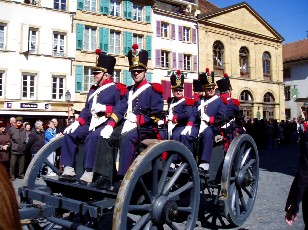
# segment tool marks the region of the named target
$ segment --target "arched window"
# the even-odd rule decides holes
[[[253,100],[252,96],[249,91],[245,90],[240,94],[240,100],[243,101],[248,102],[252,102]]]
[[[275,99],[273,95],[271,93],[267,92],[268,93],[264,94],[263,101],[265,103],[263,107],[263,118],[268,120],[270,119],[274,119],[275,105],[274,106]]]
[[[239,61],[240,69],[240,73],[242,77],[249,77],[249,52],[247,48],[245,47],[241,47],[239,51]]]
[[[222,43],[217,41],[216,41],[213,46],[213,63],[215,72],[219,75],[223,75],[224,71],[224,47]]]
[[[264,80],[271,80],[271,57],[269,53],[268,52],[264,52],[266,53],[263,53],[262,59],[263,63],[263,72]]]
[[[268,93],[265,94],[263,100],[263,102],[270,103],[274,103],[275,101],[275,100],[272,94],[268,92]]]
[[[253,118],[252,114],[253,108],[253,99],[252,94],[247,90],[243,90],[240,95],[240,99],[241,103],[240,104],[240,112],[241,116],[242,116],[247,120]]]

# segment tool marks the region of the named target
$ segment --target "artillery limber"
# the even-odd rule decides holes
[[[21,201],[20,215],[24,223],[36,229],[52,229],[55,225],[70,229],[194,229],[198,218],[203,227],[232,225],[239,226],[243,224],[251,213],[257,194],[259,167],[258,151],[254,140],[247,134],[233,135],[232,121],[228,128],[219,130],[214,147],[212,157],[208,171],[200,173],[197,166],[197,143],[193,154],[181,142],[169,140],[146,140],[141,142],[143,149],[136,157],[121,183],[120,187],[109,190],[101,190],[84,186],[78,184],[58,181],[56,177],[43,177],[37,181],[37,174],[45,163],[56,173],[60,175],[59,169],[47,161],[48,155],[62,146],[63,137],[56,138],[42,148],[35,156],[31,162],[26,173],[23,186],[18,191]],[[77,169],[82,167],[82,148],[76,158]],[[180,159],[182,163],[175,162]],[[174,164],[178,167],[170,167]],[[112,221],[106,221],[112,217]],[[79,174],[83,173],[81,168]]]

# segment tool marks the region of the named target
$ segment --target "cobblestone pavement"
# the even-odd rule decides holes
[[[282,146],[277,148],[264,150],[259,150],[260,164],[259,184],[257,198],[252,213],[244,225],[234,229],[241,230],[297,230],[305,229],[304,228],[301,211],[299,214],[299,220],[291,227],[287,226],[284,220],[284,206],[287,198],[288,192],[297,169],[299,156],[299,149],[297,145],[295,146]],[[22,186],[22,180],[17,179],[13,184],[17,192],[18,187]],[[201,226],[198,220],[196,229],[205,229],[199,226]]]

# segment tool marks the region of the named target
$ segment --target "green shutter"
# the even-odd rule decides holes
[[[152,80],[152,73],[150,72],[146,72],[146,80],[149,82],[153,81]]]
[[[145,22],[147,23],[151,23],[151,6],[146,6],[144,7],[145,11]]]
[[[107,15],[109,14],[110,0],[100,0],[100,13],[103,14],[107,14]]]
[[[123,71],[124,76],[123,83],[127,86],[131,86],[132,84],[132,79],[130,71],[126,70]]]
[[[76,77],[75,88],[75,92],[81,92],[82,90],[83,74],[83,66],[81,65],[76,65]]]
[[[84,10],[84,0],[78,0],[77,5],[77,9],[80,10]]]
[[[83,37],[84,29],[84,25],[82,24],[77,23],[76,26],[76,49],[78,50],[82,50],[83,48]]]
[[[132,18],[133,3],[129,1],[123,1],[124,11],[124,18],[131,20]]]
[[[109,49],[109,30],[110,29],[106,28],[101,27],[103,28],[99,28],[99,48],[104,52],[108,53]]]
[[[152,47],[152,36],[148,35],[146,35],[146,50],[148,51],[148,55],[149,59],[151,59]]]
[[[132,41],[133,33],[131,32],[124,32],[124,50],[123,48],[124,55],[127,55],[132,46]]]

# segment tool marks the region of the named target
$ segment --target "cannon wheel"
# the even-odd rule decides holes
[[[25,174],[25,176],[23,186],[27,187],[30,189],[34,189],[36,186],[36,179],[41,167],[44,163],[48,165],[59,177],[60,173],[60,172],[58,168],[53,165],[51,165],[47,159],[48,156],[62,146],[62,144],[64,136],[62,136],[51,139],[51,141],[43,146],[35,155],[31,161],[29,165]]]
[[[113,221],[113,230],[132,229],[164,229],[168,226],[172,229],[184,229],[180,225],[185,225],[185,229],[194,229],[198,213],[200,197],[200,183],[199,174],[195,160],[192,154],[181,142],[165,140],[157,143],[150,146],[140,153],[128,170],[122,182],[118,193],[114,210]],[[170,166],[176,156],[180,157],[182,164],[174,170],[170,170]],[[162,156],[167,152],[167,158],[162,161]],[[131,224],[132,220],[131,216],[133,216],[133,224]]]
[[[252,137],[247,134],[243,134],[236,137],[232,142],[225,157],[222,174],[221,192],[221,196],[224,202],[225,216],[231,224],[239,226],[243,224],[249,216],[253,208],[257,193],[259,173],[259,159],[257,147]]]

